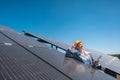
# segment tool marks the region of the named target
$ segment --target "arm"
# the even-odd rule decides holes
[[[94,60],[92,56],[91,56],[93,64],[92,66],[95,68],[100,69],[100,71],[102,67],[101,66],[99,63],[99,58],[100,60],[101,56],[98,57],[98,59]]]
[[[91,61],[93,66],[97,66],[99,62],[99,59],[94,60],[91,54],[89,54],[91,58]]]

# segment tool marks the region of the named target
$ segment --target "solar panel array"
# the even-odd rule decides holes
[[[47,48],[46,46],[39,43],[38,43],[26,38],[21,38],[25,36],[20,36],[20,34],[16,34],[16,32],[3,28],[5,29],[0,32],[0,63],[0,80],[70,80],[71,78],[64,74],[53,66],[46,62],[42,59],[34,55],[28,50],[25,47],[29,47],[43,48]],[[10,37],[11,39],[7,38]],[[27,46],[30,45],[32,46]],[[24,47],[21,46],[26,46]],[[13,42],[12,40],[13,38]],[[41,53],[40,51],[39,53]],[[14,42],[15,41],[17,42]]]
[[[0,29],[0,80],[116,80],[115,78],[101,71],[97,70],[85,65],[84,64],[77,61],[69,58],[65,58],[65,55],[58,51],[43,44],[39,42],[33,40],[13,30],[6,27],[1,26]]]
[[[118,58],[105,54],[100,52],[89,49],[84,48],[86,49],[86,51],[90,52],[94,59],[96,59],[100,56],[102,56],[102,58],[100,60],[100,64],[104,67],[116,72],[120,74],[120,62]],[[71,45],[57,41],[52,40],[45,37],[39,36],[34,35],[34,37],[35,37],[43,41],[45,41],[58,47],[59,48],[64,49],[62,50],[66,50],[71,47]],[[30,34],[29,32],[28,35]],[[31,35],[32,35],[32,34],[31,33]]]

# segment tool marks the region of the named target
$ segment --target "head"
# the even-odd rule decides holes
[[[76,40],[72,46],[72,48],[76,49],[77,50],[78,50],[83,48],[83,44],[82,41],[80,41]]]

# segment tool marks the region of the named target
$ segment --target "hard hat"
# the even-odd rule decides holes
[[[72,45],[72,48],[74,48],[79,44],[83,42],[81,41],[77,40],[73,42],[75,43]]]

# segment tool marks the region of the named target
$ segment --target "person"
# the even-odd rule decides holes
[[[98,60],[94,60],[91,54],[86,51],[85,50],[83,46],[83,45],[82,41],[80,41],[76,40],[70,49],[69,48],[66,54],[67,57],[71,57],[76,59],[80,61],[81,62],[85,63],[87,65],[92,65],[94,67],[99,65],[99,60],[97,59]],[[73,52],[73,50],[74,50],[74,51]]]

